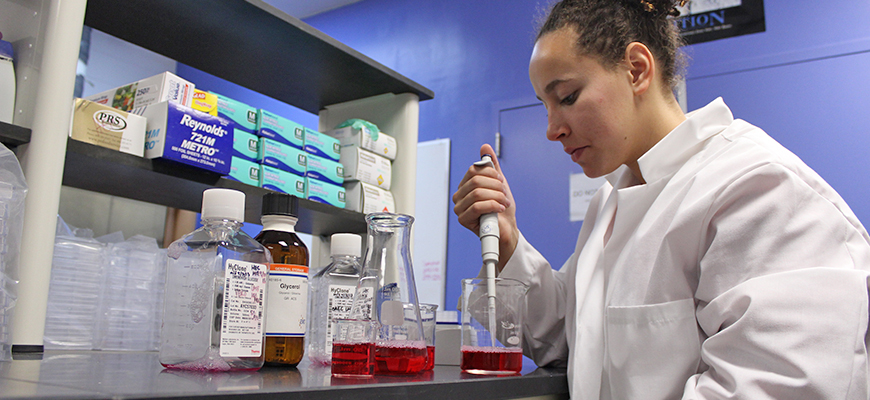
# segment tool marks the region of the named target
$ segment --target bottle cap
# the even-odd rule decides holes
[[[271,192],[264,195],[262,199],[262,215],[285,215],[293,217],[298,217],[298,197],[284,193]]]
[[[203,194],[201,215],[203,219],[225,219],[239,221],[244,221],[245,201],[245,193],[237,190],[220,188],[212,188],[204,191]]]
[[[331,256],[342,255],[347,255],[359,257],[361,256],[361,236],[356,234],[340,233],[331,235]]]

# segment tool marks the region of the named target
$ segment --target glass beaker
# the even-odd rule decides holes
[[[420,315],[427,347],[428,361],[426,367],[423,369],[426,371],[434,369],[435,353],[435,343],[436,321],[436,311],[439,305],[432,304],[420,303]],[[411,310],[405,309],[406,314]]]
[[[368,241],[363,274],[360,279],[355,300],[354,310],[370,310],[371,315],[362,315],[352,310],[351,314],[355,317],[369,317],[378,322],[380,327],[375,354],[377,366],[376,372],[382,374],[411,374],[420,372],[427,364],[427,349],[422,325],[410,251],[411,228],[414,218],[408,215],[388,213],[371,213],[366,216],[368,227]],[[409,316],[403,311],[409,306],[413,312]],[[360,293],[375,293],[371,299]],[[370,308],[358,302],[370,301]]]
[[[528,286],[517,280],[501,278],[495,278],[495,332],[490,332],[490,303],[487,288],[487,279],[462,279],[462,298],[461,305],[462,317],[461,340],[461,368],[464,372],[485,375],[507,375],[519,373],[522,368],[522,316],[525,309],[525,296]]]
[[[375,333],[377,326],[372,320],[362,319],[335,319],[334,324],[334,337],[332,343],[332,354],[331,371],[333,376],[349,378],[369,378],[374,375],[375,365]]]

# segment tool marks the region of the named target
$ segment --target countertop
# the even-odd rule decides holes
[[[158,362],[157,352],[63,351],[45,351],[41,359],[29,360],[17,358],[12,361],[0,362],[0,399],[133,399],[156,398],[244,399],[303,399],[308,400],[333,399],[444,399],[459,400],[510,399],[534,397],[561,399],[568,398],[566,371],[561,369],[538,368],[526,359],[520,375],[501,377],[477,376],[463,373],[458,366],[435,365],[434,370],[414,375],[396,376],[379,376],[364,380],[332,378],[328,367],[316,367],[305,360],[296,368],[275,368],[267,367],[255,372],[200,373],[164,370]]]

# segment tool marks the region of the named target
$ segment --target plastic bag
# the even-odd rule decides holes
[[[337,129],[350,126],[354,128],[368,133],[373,141],[377,141],[380,133],[379,128],[374,124],[368,121],[360,119],[349,119],[336,126],[336,130]]]
[[[27,190],[27,185],[21,167],[15,154],[0,143],[0,361],[11,361],[11,325],[13,308],[17,297],[17,285],[19,277],[19,253],[22,231],[24,211],[24,201]]]

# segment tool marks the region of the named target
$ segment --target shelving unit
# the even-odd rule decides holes
[[[432,91],[376,62],[332,38],[260,0],[213,0],[206,2],[167,0],[139,0],[131,3],[111,0],[87,0],[85,7],[84,24],[218,77],[320,116],[319,129],[325,130],[350,117],[368,119],[397,139],[399,159],[393,163],[393,193],[399,213],[414,214],[417,133],[420,101],[433,98]],[[148,160],[67,139],[62,184],[103,193],[199,212],[202,190],[213,186],[240,189],[248,194],[246,221],[258,222],[261,197],[266,191],[185,166],[161,160]],[[298,231],[315,234],[311,263],[316,264],[328,257],[327,236],[335,232],[365,232],[364,215],[302,199]],[[26,304],[31,319],[37,319],[43,290],[47,290],[46,266],[41,262],[32,282],[41,282],[19,298],[19,306]],[[14,125],[0,124],[0,140],[12,146],[27,143],[28,130]],[[47,142],[56,143],[63,134],[54,124],[52,129],[34,128],[33,150],[38,138],[41,154],[57,154],[44,149]],[[70,37],[59,32],[71,32],[70,19],[48,19],[49,29],[58,24],[52,38]],[[49,226],[44,221],[52,214],[42,207],[37,231],[42,239]],[[83,6],[80,1],[66,3],[51,3],[50,12]],[[39,340],[42,328],[27,328],[27,341]],[[53,58],[52,66],[63,65],[68,58]],[[44,108],[36,107],[35,114],[48,113]]]
[[[178,163],[158,159],[150,160],[71,139],[68,139],[63,179],[63,184],[68,186],[196,212],[201,208],[201,192],[210,187],[232,188],[246,193],[246,222],[259,223],[262,197],[268,190],[248,185],[222,177],[218,174]],[[366,227],[363,214],[304,199],[300,199],[298,230],[315,235],[328,235],[338,232],[365,232]],[[0,141],[10,148],[27,143],[30,138],[30,130],[0,122]],[[94,176],[94,171],[99,171],[98,180]]]

